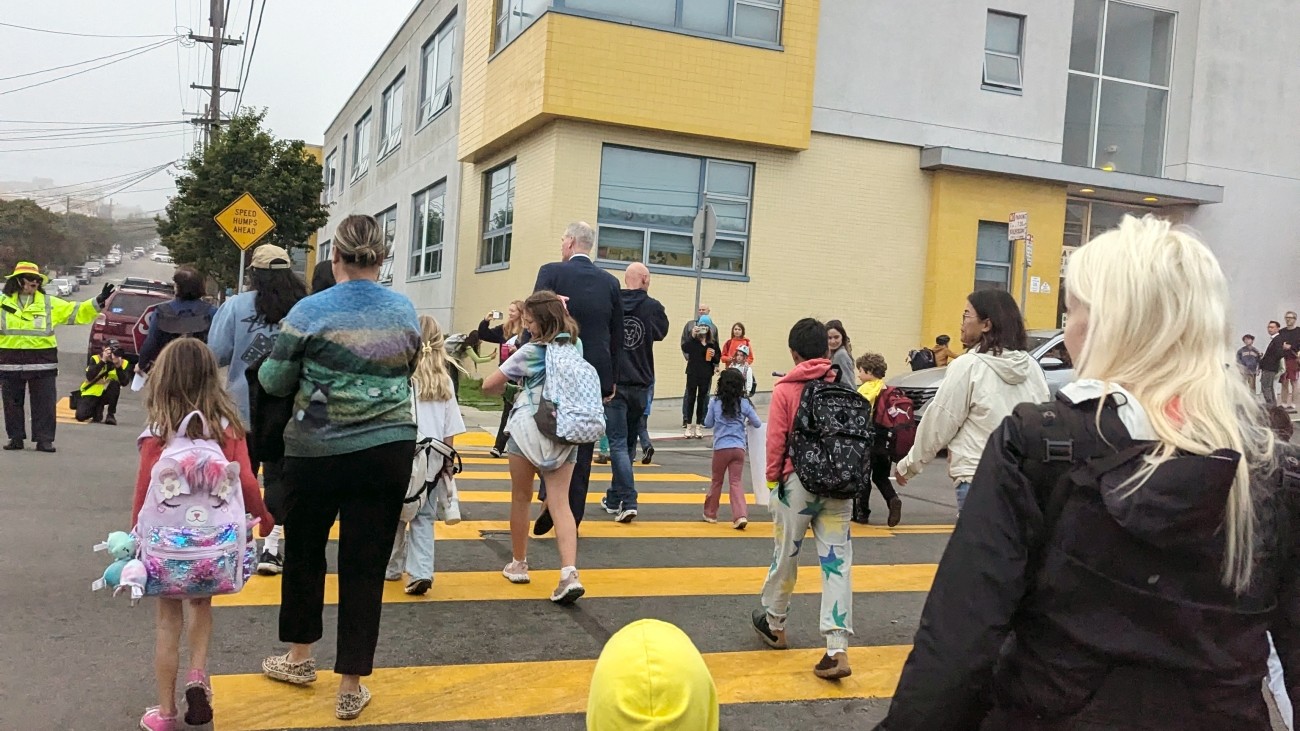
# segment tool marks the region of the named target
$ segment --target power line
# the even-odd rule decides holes
[[[242,102],[242,97],[247,87],[248,76],[250,75],[253,61],[262,24],[262,19],[266,6],[266,0],[262,0],[262,4],[258,16],[257,27],[253,37],[252,45],[249,52],[247,67],[242,80],[239,85],[240,90],[236,99],[235,110],[237,114]],[[250,20],[251,18],[251,6],[250,8]]]
[[[135,57],[164,46],[168,43],[176,42],[176,38],[171,40],[162,42],[153,46],[149,46],[130,55],[106,62],[102,64],[43,81],[12,89],[0,91],[0,95],[5,95],[55,82],[92,71]]]
[[[0,22],[0,26],[36,32],[51,34],[82,37],[101,38],[158,38],[173,37],[166,35],[159,34],[149,35],[131,35],[109,34],[93,34],[72,32],[38,28]]]
[[[103,181],[116,181],[128,178],[137,174],[174,164],[172,161],[163,164],[151,166],[138,170],[98,179],[94,179],[71,184],[34,189],[11,191],[5,191],[7,195],[36,193],[37,194],[53,194],[53,191],[60,191],[58,195],[63,195],[62,189],[75,188],[95,183],[103,183]]]
[[[152,134],[163,130],[156,128],[188,124],[184,119],[173,122],[140,126],[113,128],[91,128],[79,130],[44,130],[37,133],[18,136],[8,136],[11,131],[0,131],[0,142],[45,141],[90,139],[104,139],[116,137],[129,137],[144,134]]]
[[[238,114],[239,106],[239,102],[242,98],[243,79],[245,71],[245,66],[248,54],[249,45],[245,44],[242,49],[239,70],[236,78],[241,80],[240,86],[241,92],[237,95],[235,109]],[[246,29],[242,39],[248,40],[249,35],[251,28],[255,5],[255,0],[250,0],[248,16],[246,23]]]
[[[0,119],[0,124],[27,124],[50,125],[77,125],[108,126],[119,126],[141,124],[150,124],[155,123],[152,121],[116,121],[108,122],[98,121],[94,122],[84,121],[48,120],[31,120],[9,119]],[[156,120],[169,122],[174,120]]]
[[[96,142],[68,145],[40,147],[6,150],[0,150],[0,154],[22,153],[36,151],[67,149],[116,144],[121,144],[159,139],[168,139],[182,137],[186,134],[184,130],[147,137],[140,137],[133,139]]]
[[[104,56],[40,70],[22,73],[4,77],[0,77],[0,81],[5,81],[48,73],[54,71],[80,66],[129,53],[158,45],[165,44],[167,41],[157,42],[156,42],[121,51],[115,52]]]

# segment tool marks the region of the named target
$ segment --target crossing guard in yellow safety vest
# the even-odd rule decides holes
[[[115,287],[107,283],[95,299],[76,304],[46,294],[42,288],[49,280],[33,262],[19,262],[6,280],[0,300],[0,391],[8,440],[3,450],[23,450],[26,433],[24,421],[24,405],[27,393],[31,394],[31,435],[39,452],[54,452],[56,416],[58,352],[55,327],[66,324],[87,324],[93,321]]]

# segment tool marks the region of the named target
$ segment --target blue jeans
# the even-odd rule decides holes
[[[648,430],[648,418],[651,412],[654,393],[654,382],[648,387],[644,411],[638,425],[638,432],[641,449],[644,451],[653,446],[651,440]]]
[[[968,494],[971,484],[970,482],[961,482],[956,484],[955,489],[958,513],[962,510]]]
[[[631,456],[634,450],[636,436],[646,401],[646,387],[623,385],[619,384],[613,399],[605,405],[606,433],[609,442],[612,473],[611,485],[606,494],[606,504],[612,508],[632,509],[637,507],[637,493],[635,488]]]
[[[397,532],[386,573],[390,577],[400,576],[404,567],[409,581],[434,578],[435,532],[434,526],[436,518],[437,501],[432,494],[409,523],[399,523]]]

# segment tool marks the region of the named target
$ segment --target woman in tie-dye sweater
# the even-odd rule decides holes
[[[281,640],[290,643],[290,652],[263,661],[264,674],[273,679],[296,684],[311,683],[316,677],[311,645],[321,638],[327,542],[337,515],[339,522],[339,609],[335,671],[341,677],[335,715],[342,720],[357,718],[371,697],[359,678],[371,673],[379,626],[386,567],[411,473],[416,433],[410,398],[410,380],[421,346],[419,322],[410,300],[377,283],[380,266],[388,253],[382,229],[372,216],[348,216],[337,228],[332,263],[337,285],[299,301],[284,318],[274,348],[257,377],[271,395],[294,396],[294,414],[284,431],[286,532],[279,631]]]

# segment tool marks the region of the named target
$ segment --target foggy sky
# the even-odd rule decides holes
[[[202,112],[206,93],[188,88],[191,82],[207,84],[211,61],[207,44],[170,44],[102,68],[25,90],[4,92],[96,65],[92,64],[0,81],[0,181],[28,181],[35,177],[52,179],[59,186],[122,175],[181,158],[192,147],[198,131],[192,124],[180,124],[129,131],[138,139],[89,136],[124,133],[120,130],[86,131],[75,139],[17,140],[47,135],[48,126],[32,122],[155,122],[185,119],[183,112]],[[267,0],[255,54],[250,65],[242,105],[268,108],[266,124],[276,135],[319,144],[325,129],[413,7],[416,0]],[[69,33],[165,35],[192,30],[207,36],[209,0],[48,0],[44,2],[0,1],[0,22]],[[167,38],[101,38],[51,34],[0,26],[0,77],[9,77],[82,61],[159,42]],[[173,188],[170,174],[161,172],[112,198],[116,205],[161,209]],[[227,37],[243,38],[252,10],[261,12],[262,0],[226,0],[230,5]],[[245,46],[227,47],[223,60],[222,86],[238,87],[237,72],[257,26],[256,13]],[[236,94],[225,94],[222,109],[233,109]],[[24,150],[73,145],[64,149]]]

